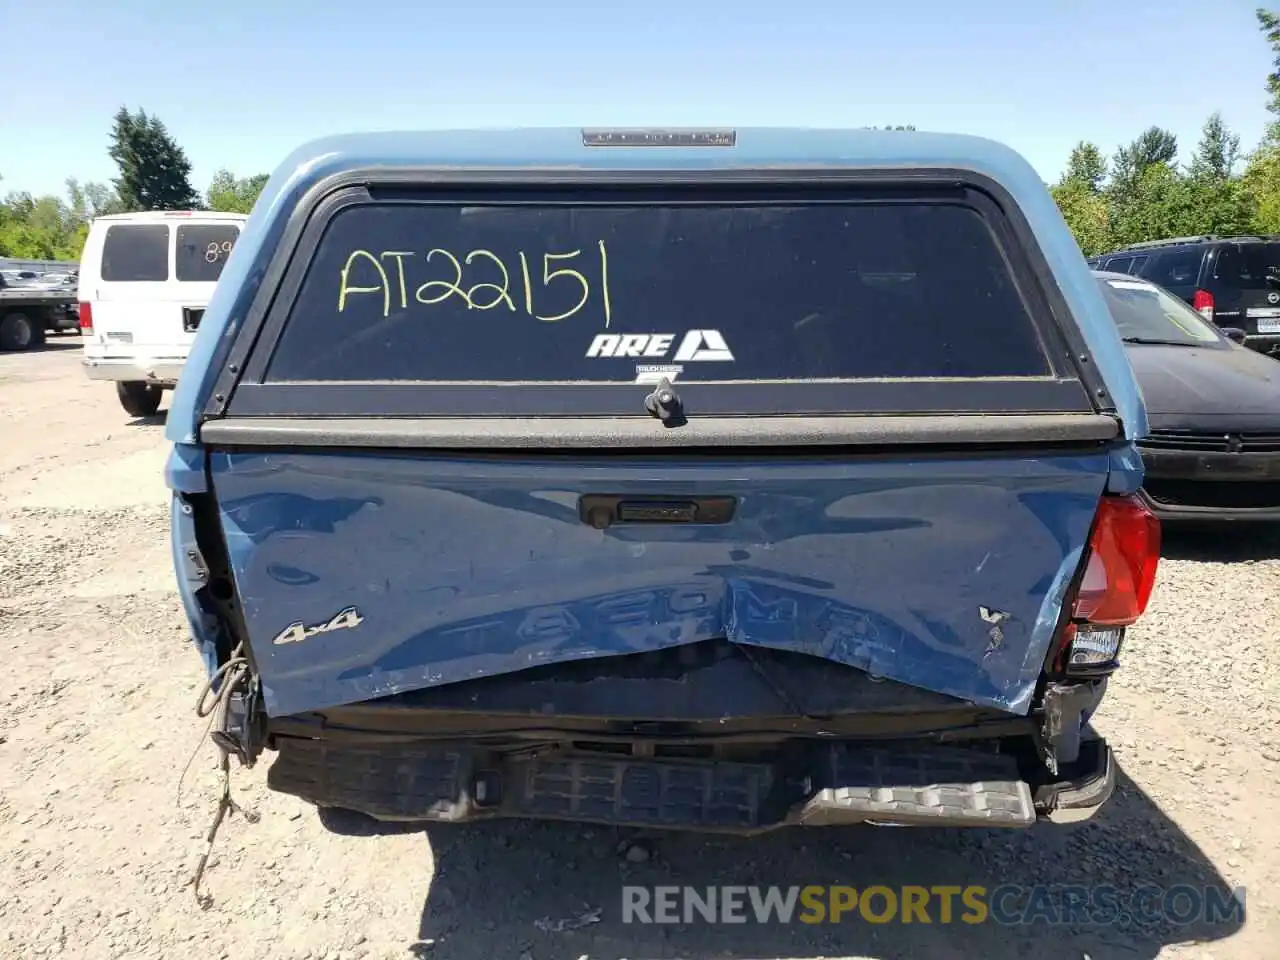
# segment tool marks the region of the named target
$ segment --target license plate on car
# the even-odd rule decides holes
[[[1261,334],[1275,334],[1280,333],[1280,317],[1276,318],[1266,318],[1258,319],[1257,324],[1257,332]]]

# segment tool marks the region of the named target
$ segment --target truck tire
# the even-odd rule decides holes
[[[13,311],[0,318],[0,350],[9,351],[23,351],[44,342],[43,328],[24,313]]]
[[[142,418],[154,415],[158,410],[163,392],[161,388],[144,382],[130,381],[121,381],[116,384],[118,397],[124,410],[132,416]]]

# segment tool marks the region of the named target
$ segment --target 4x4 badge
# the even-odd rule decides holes
[[[327,621],[308,627],[301,621],[295,621],[279,633],[272,642],[276,645],[297,643],[320,634],[342,629],[350,629],[359,626],[364,620],[356,607],[352,606],[344,609]]]

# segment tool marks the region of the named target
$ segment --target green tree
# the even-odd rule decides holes
[[[1111,176],[1103,191],[1114,243],[1122,245],[1172,234],[1163,226],[1181,218],[1173,213],[1185,203],[1180,175],[1176,168],[1177,146],[1176,135],[1153,125],[1128,144],[1117,148],[1111,162]]]
[[[1280,14],[1259,8],[1255,11],[1258,23],[1272,51],[1273,65],[1266,79],[1265,87],[1268,94],[1267,108],[1273,117],[1261,144],[1248,159],[1242,179],[1244,188],[1255,208],[1254,229],[1263,233],[1280,233]]]
[[[1095,195],[1101,191],[1107,175],[1107,162],[1099,147],[1090,142],[1080,141],[1072,150],[1064,173],[1059,185],[1078,184]]]
[[[1092,143],[1080,140],[1072,150],[1065,170],[1058,183],[1050,187],[1050,192],[1082,251],[1088,257],[1109,249],[1112,244],[1112,231],[1108,206],[1100,192],[1106,177],[1107,163],[1100,149]]]
[[[1190,203],[1186,225],[1189,234],[1245,234],[1254,228],[1257,202],[1245,184],[1234,172],[1240,153],[1240,138],[1227,127],[1220,114],[1215,112],[1204,124],[1202,135],[1188,169],[1186,188]]]
[[[123,212],[125,208],[112,188],[103,183],[89,182],[82,184],[73,176],[66,181],[69,219],[69,238],[66,243],[72,251],[72,259],[79,259],[91,222],[96,217]]]
[[[1255,12],[1259,25],[1271,49],[1273,57],[1273,67],[1267,77],[1265,86],[1268,94],[1267,109],[1274,117],[1267,134],[1267,139],[1273,142],[1280,141],[1280,13],[1259,8]]]
[[[1106,202],[1098,192],[1091,190],[1086,182],[1069,179],[1050,188],[1052,196],[1085,256],[1092,256],[1106,251],[1113,246],[1109,212]]]
[[[1280,148],[1272,144],[1264,144],[1250,157],[1242,179],[1242,186],[1255,210],[1253,229],[1262,233],[1280,233]]]
[[[91,218],[111,210],[100,205],[95,199],[112,199],[112,192],[102,184],[87,184],[82,186],[72,177],[67,182],[67,200],[48,195],[36,197],[26,192],[11,192],[0,204],[0,255],[28,259],[79,260]]]
[[[1177,158],[1178,148],[1176,136],[1171,132],[1153,125],[1143,132],[1130,146],[1134,154],[1136,168],[1141,172],[1154,165],[1160,164],[1172,167]]]
[[[65,205],[56,197],[46,196],[32,200],[28,216],[22,216],[6,203],[8,211],[0,228],[0,255],[36,259],[74,259],[77,255],[74,228],[69,226]],[[27,205],[23,202],[19,210]]]
[[[207,205],[210,210],[249,214],[269,179],[269,174],[260,174],[246,178],[236,178],[229,170],[221,169],[215,175],[207,192]]]
[[[185,153],[169,134],[166,127],[157,117],[148,116],[142,108],[133,114],[123,105],[115,115],[109,154],[120,170],[120,176],[113,181],[120,200],[128,210],[166,210],[189,209],[198,206],[199,200],[190,182],[191,165]]]
[[[1108,197],[1113,237],[1117,246],[1158,238],[1188,235],[1197,232],[1194,223],[1197,215],[1196,200],[1188,179],[1167,163],[1158,162],[1147,165],[1131,182],[1122,197]]]
[[[112,188],[106,184],[94,182],[88,182],[81,184],[77,178],[71,177],[66,182],[69,205],[77,217],[85,221],[90,221],[96,217],[118,213],[126,212],[123,204]]]
[[[1177,137],[1169,131],[1152,126],[1131,142],[1117,149],[1112,162],[1112,175],[1109,188],[1113,194],[1122,195],[1132,190],[1149,167],[1156,165],[1162,165],[1172,168],[1177,156]]]
[[[1240,155],[1240,138],[1228,128],[1219,112],[1215,112],[1208,119],[1202,128],[1202,135],[1192,159],[1189,170],[1191,177],[1196,180],[1212,182],[1222,182],[1230,179]]]

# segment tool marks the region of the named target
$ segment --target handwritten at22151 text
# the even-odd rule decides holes
[[[360,249],[351,251],[341,271],[338,299],[338,313],[344,312],[352,295],[380,295],[383,317],[389,316],[395,303],[403,311],[413,302],[425,305],[446,304],[455,298],[469,310],[502,309],[525,313],[539,321],[550,323],[566,320],[586,308],[593,299],[599,299],[607,329],[611,320],[608,253],[604,241],[599,241],[594,252],[574,251],[541,254],[539,268],[531,267],[531,256],[521,250],[516,257],[518,265],[513,271],[501,257],[490,250],[474,249],[461,257],[443,248],[433,248],[422,257],[424,262],[441,268],[446,277],[428,280],[415,286],[411,281],[415,251],[387,250],[376,252]],[[538,312],[537,303],[553,299],[569,307],[548,316]],[[376,285],[355,285],[353,274],[365,281],[376,274]]]

